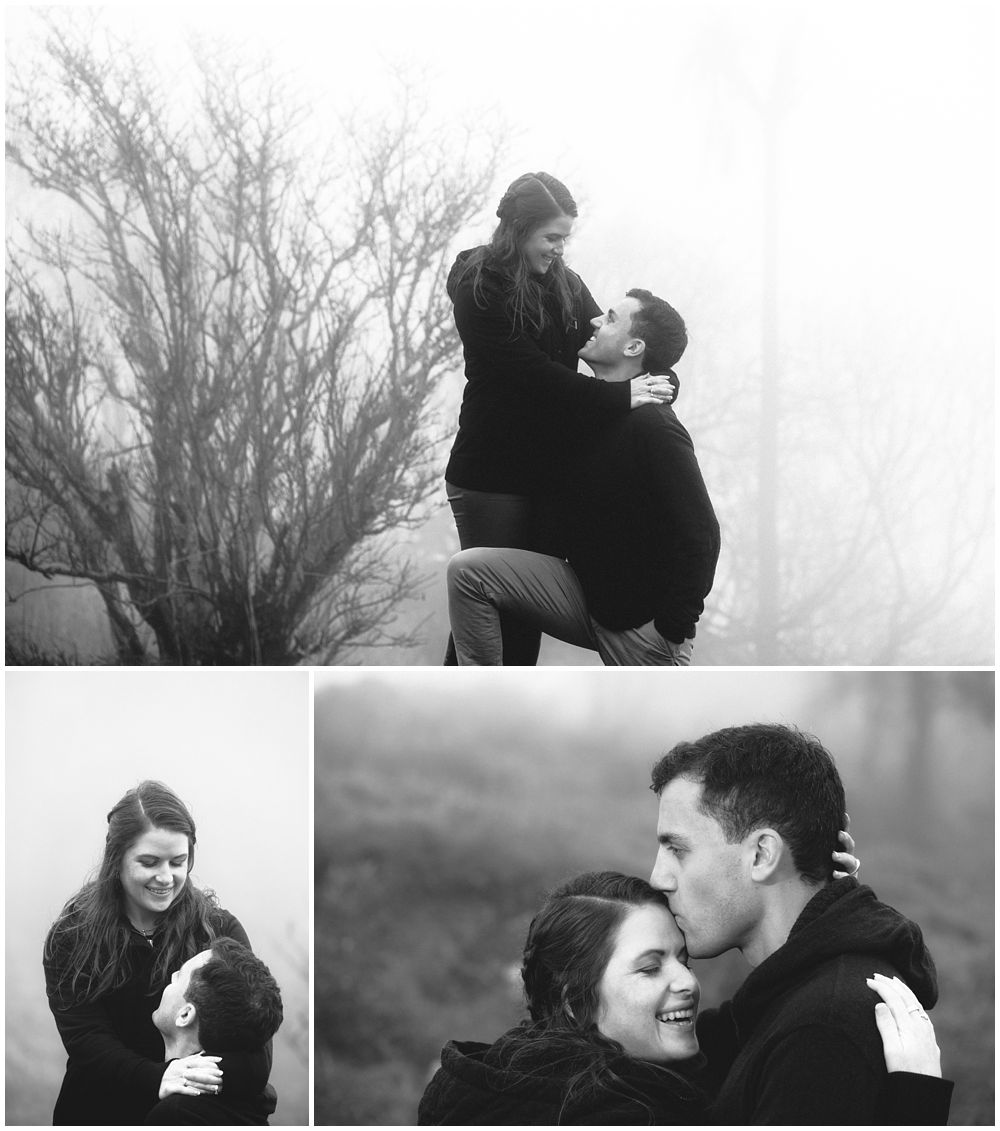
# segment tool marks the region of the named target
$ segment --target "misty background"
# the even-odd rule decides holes
[[[817,735],[834,755],[843,778],[864,884],[920,925],[938,965],[940,999],[933,1015],[945,1076],[956,1082],[950,1123],[994,1124],[994,673],[985,672],[687,672],[677,679],[642,670],[484,673],[366,672],[355,669],[315,673],[315,1113],[317,1124],[414,1124],[420,1095],[449,1039],[490,1041],[523,1017],[518,970],[527,925],[547,890],[580,871],[609,868],[648,877],[655,853],[656,798],[648,789],[651,766],[672,745],[718,728],[755,721],[791,723]],[[748,971],[736,952],[695,965],[707,1007],[731,995]]]
[[[410,6],[376,3],[242,8],[209,5],[108,8],[103,16],[118,33],[150,50],[184,103],[186,34],[218,39],[247,61],[265,55],[307,101],[316,127],[352,106],[391,114],[398,96],[394,67],[413,76],[433,122],[468,117],[507,138],[505,156],[480,218],[456,239],[454,251],[487,240],[505,184],[528,169],[546,169],[567,183],[581,207],[567,259],[605,306],[637,284],[664,296],[684,314],[690,334],[677,413],[691,433],[723,529],[723,554],[695,647],[697,664],[988,664],[993,662],[993,444],[994,5],[974,0],[822,4],[642,0],[615,11],[593,2],[508,3],[493,9],[441,2]],[[418,638],[410,647],[357,645],[337,663],[437,664],[448,632],[443,567],[458,546],[442,485],[416,529],[389,532],[389,561],[411,559],[427,584],[392,610],[391,630]],[[7,631],[86,662],[108,646],[100,603],[8,565]],[[458,358],[437,392],[437,460],[443,474],[464,380]],[[7,13],[7,60],[32,60],[31,9]],[[8,180],[7,232],[40,208],[22,177]],[[542,663],[597,663],[596,655],[546,641]]]
[[[281,987],[285,1019],[274,1040],[273,1082],[279,1098],[273,1123],[298,1126],[308,1122],[309,992],[309,676],[303,672],[6,672],[5,784],[6,1062],[5,1116],[7,1124],[50,1124],[67,1057],[48,1007],[42,964],[43,939],[62,907],[99,866],[107,829],[106,814],[127,790],[147,777],[166,782],[188,806],[196,823],[198,841],[192,882],[215,891],[221,904],[241,921],[255,951],[269,967]]]

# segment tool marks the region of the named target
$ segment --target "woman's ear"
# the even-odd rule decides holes
[[[575,1015],[571,1006],[568,1000],[568,987],[563,986],[561,996],[562,1005],[565,1011],[572,1021],[576,1021]]]

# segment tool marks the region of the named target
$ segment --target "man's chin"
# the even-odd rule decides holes
[[[696,939],[692,940],[691,935],[686,935],[687,950],[690,958],[699,960],[715,958],[735,948],[736,943],[728,943],[715,940],[700,941]]]

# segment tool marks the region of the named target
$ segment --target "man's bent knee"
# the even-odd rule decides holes
[[[488,555],[492,552],[490,548],[480,547],[475,547],[459,551],[453,555],[448,563],[446,573],[449,588],[453,587],[475,575],[488,560]]]

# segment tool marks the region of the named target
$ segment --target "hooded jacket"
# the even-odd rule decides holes
[[[487,261],[483,266],[481,292],[474,293],[474,272],[468,269],[470,257],[484,252],[483,248],[461,251],[451,269],[447,286],[464,352],[466,383],[456,436],[445,475],[446,481],[470,490],[532,495],[547,487],[552,470],[559,464],[561,439],[579,412],[581,419],[611,419],[630,411],[629,383],[606,383],[577,372],[577,352],[591,335],[590,320],[602,312],[577,274],[565,267],[574,294],[574,311],[571,325],[565,327],[550,274],[539,278],[548,318],[541,334],[515,330],[506,305],[512,282],[507,274]]]
[[[572,1080],[591,1061],[578,1041],[561,1042],[549,1034],[541,1041],[538,1027],[526,1024],[511,1030],[491,1046],[475,1042],[451,1042],[442,1050],[441,1065],[426,1090],[418,1108],[418,1125],[638,1125],[703,1122],[704,1098],[693,1084],[677,1073],[622,1055],[613,1057],[609,1066],[621,1082],[570,1096]]]
[[[152,983],[152,972],[159,943],[156,934],[149,940],[133,929],[127,953],[122,959],[130,968],[127,982],[98,1001],[62,1008],[57,1003],[56,988],[62,964],[58,953],[44,964],[49,1003],[68,1056],[66,1071],[53,1114],[53,1125],[139,1125],[158,1100],[159,1085],[167,1066],[162,1038],[152,1021],[152,1014],[158,1004],[165,982]],[[248,936],[236,918],[220,908],[211,913],[212,926],[217,936],[230,936],[249,946]]]
[[[804,908],[783,945],[752,971],[732,1000],[716,1010],[707,1010],[698,1020],[698,1037],[714,1077],[723,1081],[710,1111],[711,1122],[723,1124],[857,1124],[946,1122],[950,1083],[903,1073],[893,1074],[891,1087],[875,1019],[877,996],[865,983],[874,972],[901,977],[928,1010],[937,1000],[936,970],[918,926],[878,899],[871,889],[848,877],[823,887]]]

